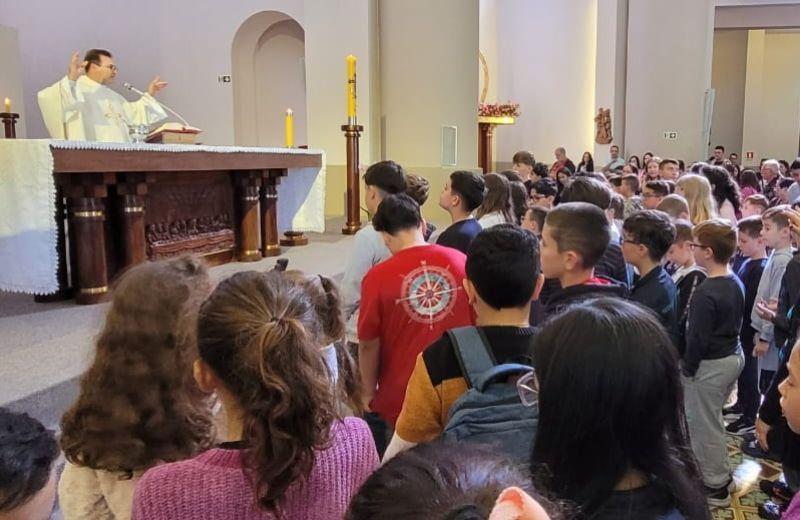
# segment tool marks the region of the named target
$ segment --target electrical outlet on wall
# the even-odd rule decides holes
[[[670,140],[674,140],[678,138],[678,133],[675,131],[664,131],[663,134],[664,139]]]
[[[232,80],[231,75],[227,74],[223,75],[218,75],[218,82],[223,83],[231,83]]]

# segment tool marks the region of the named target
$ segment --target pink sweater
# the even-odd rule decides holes
[[[216,448],[207,451],[190,460],[161,465],[146,472],[137,484],[134,496],[132,518],[145,520],[218,519],[273,519],[273,515],[257,507],[252,488],[242,469],[241,451]],[[361,419],[350,417],[334,424],[331,436],[331,447],[318,453],[312,470],[305,484],[294,486],[287,492],[283,505],[286,519],[321,520],[342,519],[351,499],[364,481],[378,466],[377,454],[369,428]]]

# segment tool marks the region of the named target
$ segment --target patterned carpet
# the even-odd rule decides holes
[[[731,507],[712,510],[712,519],[717,520],[759,520],[758,507],[770,498],[759,490],[758,484],[761,479],[777,480],[781,474],[780,464],[762,459],[754,459],[742,453],[740,449],[742,437],[728,436],[728,442],[729,454],[736,484],[736,491],[733,495]]]

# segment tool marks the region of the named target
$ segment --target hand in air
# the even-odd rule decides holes
[[[72,54],[70,62],[68,69],[68,78],[70,81],[74,81],[78,79],[83,72],[84,74],[87,63],[86,61],[81,61],[79,53],[77,51]]]
[[[161,81],[159,76],[156,76],[150,83],[148,86],[148,92],[152,97],[158,92],[165,88],[168,84],[167,82]]]

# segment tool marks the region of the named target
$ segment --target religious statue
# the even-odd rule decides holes
[[[595,141],[599,144],[610,144],[613,140],[610,109],[599,108],[597,116],[594,119],[596,123],[596,132]]]

